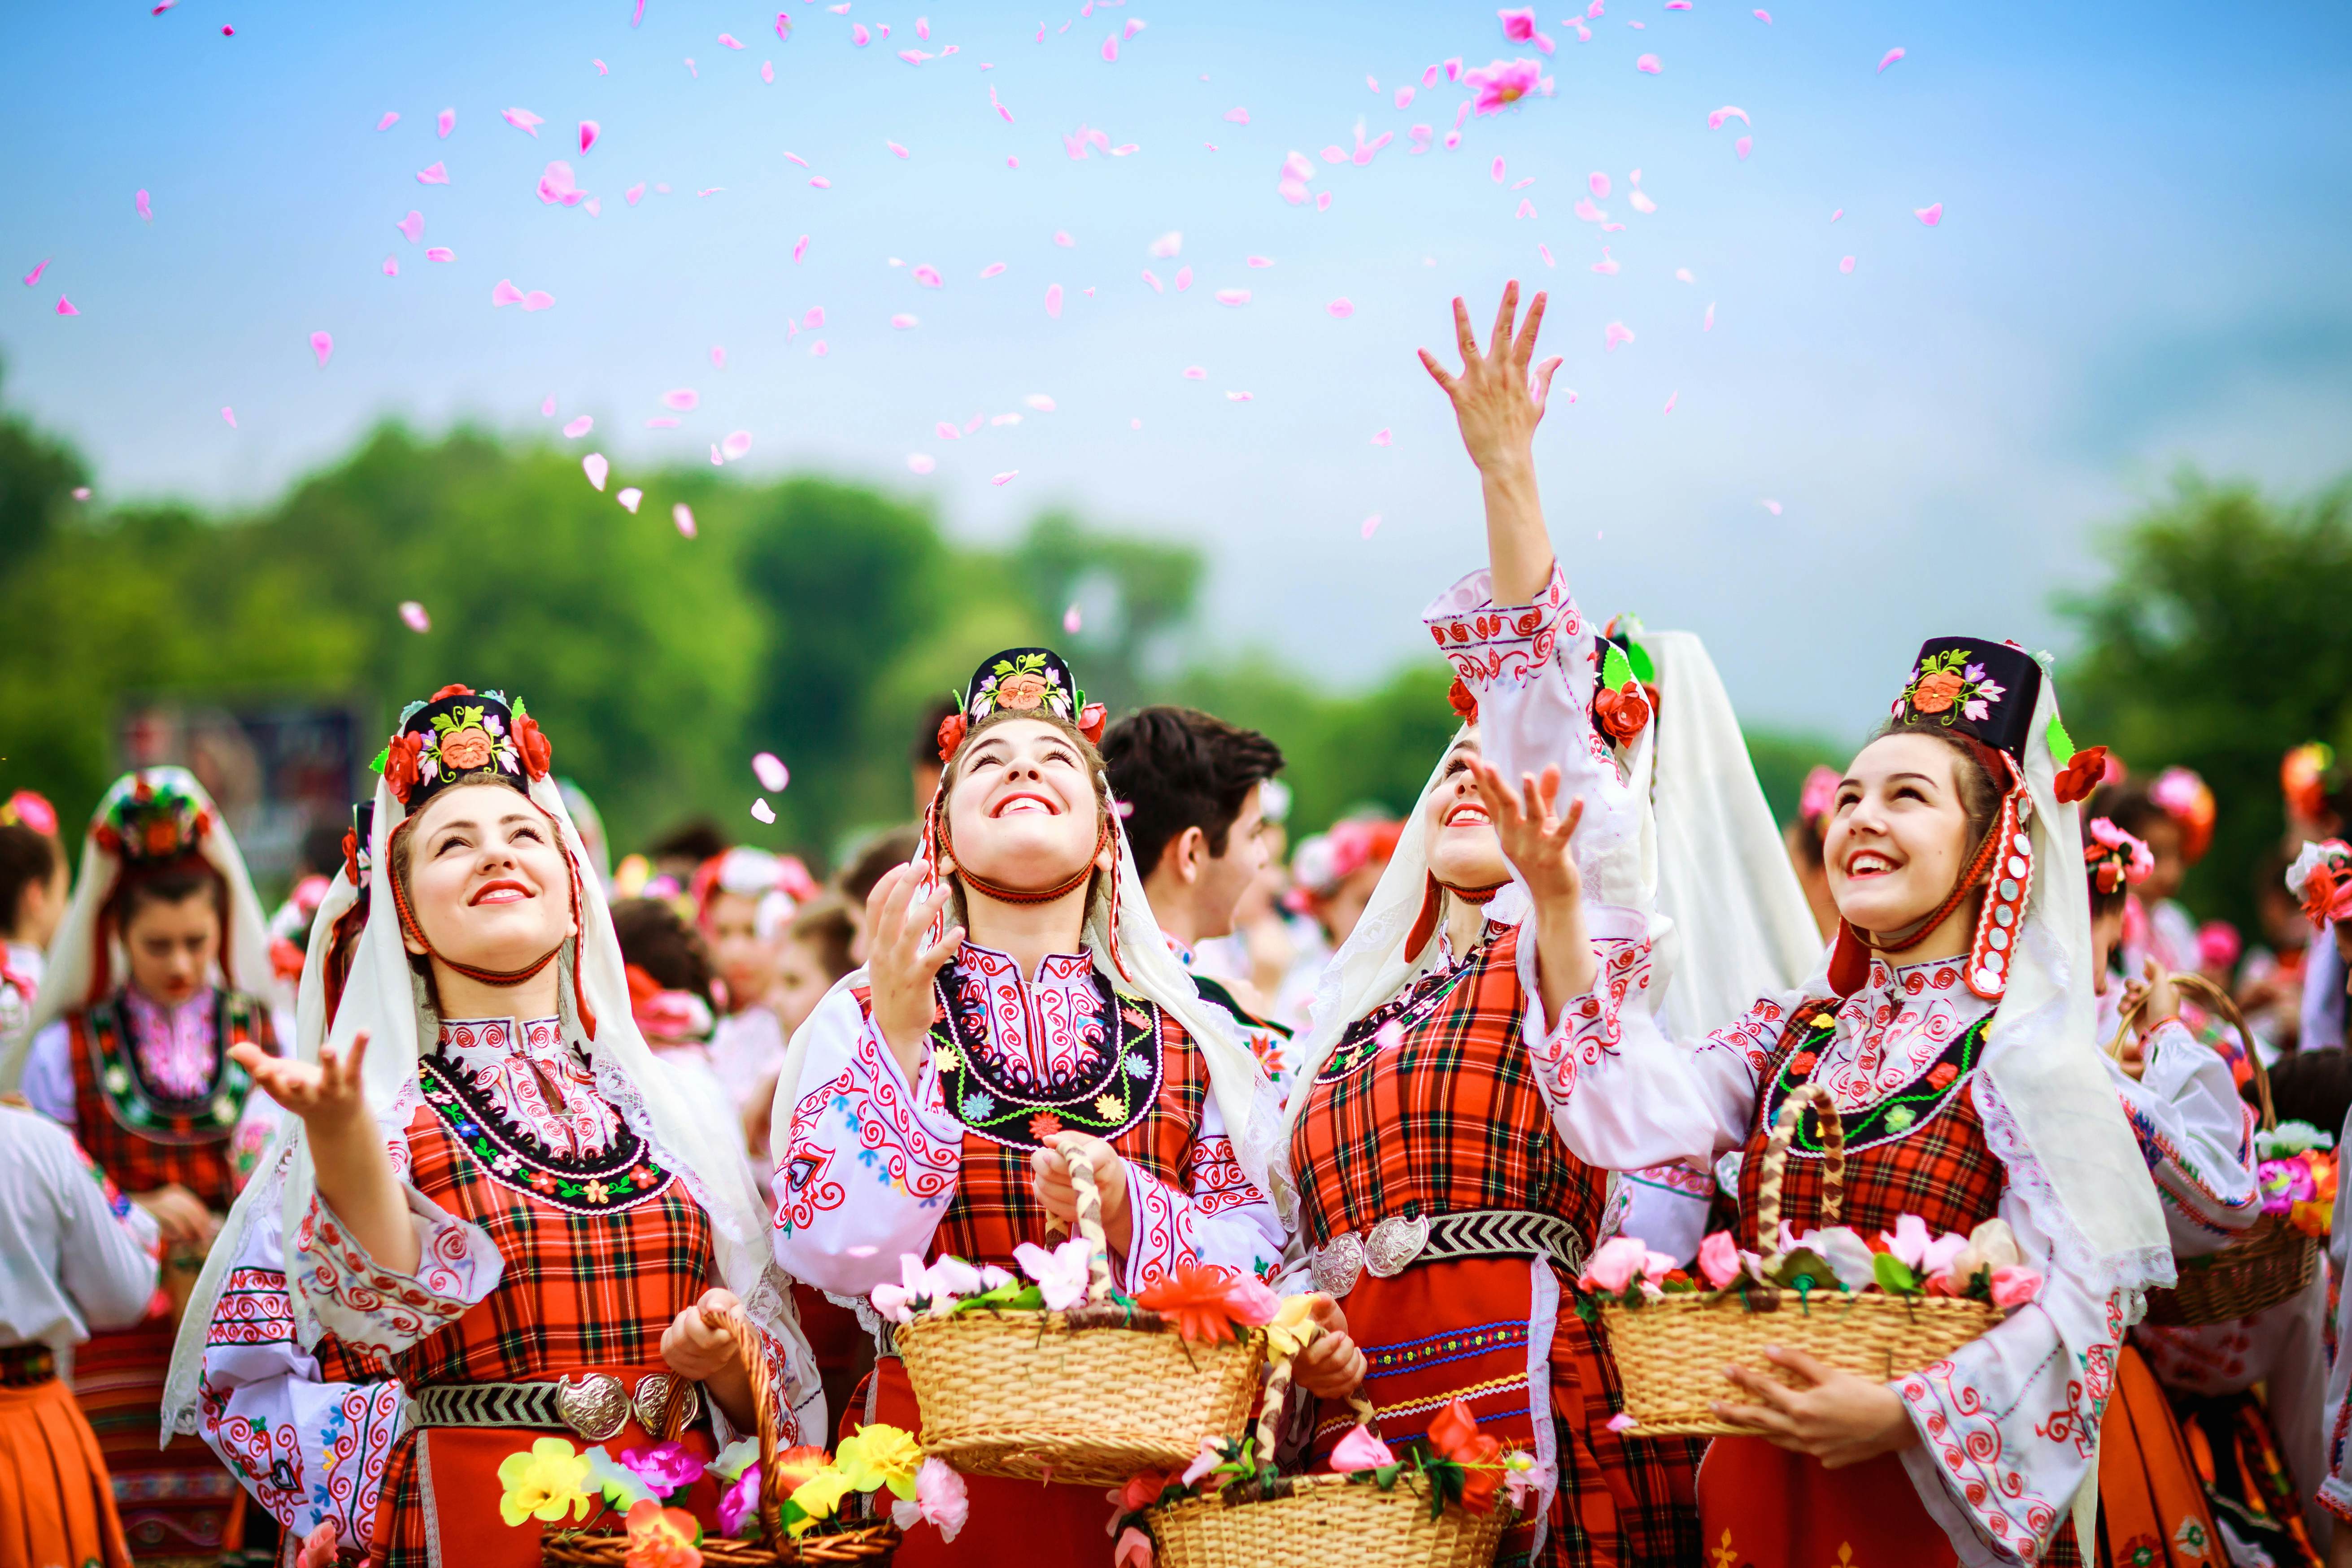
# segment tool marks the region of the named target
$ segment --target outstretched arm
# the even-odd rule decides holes
[[[1532,454],[1533,434],[1544,413],[1549,383],[1561,360],[1556,356],[1529,370],[1548,297],[1539,291],[1515,332],[1519,287],[1516,279],[1506,286],[1487,350],[1481,353],[1462,299],[1453,300],[1458,346],[1465,363],[1460,375],[1450,374],[1428,350],[1419,350],[1422,363],[1453,403],[1465,446],[1481,473],[1496,599],[1507,605],[1533,603],[1550,577],[1554,556],[1542,516]]]
[[[1538,989],[1546,1017],[1559,1017],[1570,1001],[1591,991],[1599,974],[1583,910],[1580,879],[1570,845],[1585,807],[1580,797],[1559,810],[1559,768],[1548,766],[1540,779],[1526,774],[1516,790],[1490,763],[1474,763],[1480,797],[1494,822],[1506,857],[1529,890],[1537,944]]]
[[[347,1059],[323,1041],[316,1065],[275,1058],[248,1044],[233,1047],[231,1053],[277,1104],[303,1120],[313,1162],[318,1196],[341,1222],[350,1237],[380,1267],[404,1276],[415,1272],[421,1259],[421,1243],[382,1136],[367,1106],[361,1080],[368,1038],[364,1032],[354,1038]]]

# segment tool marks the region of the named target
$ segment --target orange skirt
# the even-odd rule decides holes
[[[0,1568],[49,1568],[56,1564],[103,1563],[108,1568],[128,1568],[130,1553],[98,1441],[66,1385],[53,1379],[27,1387],[0,1387]]]
[[[2220,1539],[2200,1476],[2168,1400],[2142,1354],[2126,1341],[2117,1356],[2115,1384],[2101,1427],[2098,1526],[2100,1563],[2109,1568],[2209,1568],[2217,1558]]]

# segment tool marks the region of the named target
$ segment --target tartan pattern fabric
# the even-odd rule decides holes
[[[1046,1244],[1046,1211],[1032,1194],[1030,1153],[969,1131],[964,1134],[957,1190],[939,1225],[933,1255],[951,1254],[973,1264],[1017,1268],[1013,1247],[1024,1242]],[[1107,1141],[1118,1154],[1173,1188],[1192,1190],[1195,1144],[1210,1089],[1206,1061],[1175,1017],[1155,1007],[1160,1022],[1160,1086],[1154,1100],[1132,1126]]]
[[[235,1115],[226,1118],[217,1132],[166,1142],[125,1124],[100,1075],[117,1070],[128,1075],[136,1069],[124,1058],[132,1054],[122,1037],[118,996],[99,1005],[111,1013],[108,1021],[93,1017],[98,1009],[80,1009],[68,1015],[69,1059],[75,1089],[75,1134],[96,1164],[125,1193],[146,1193],[174,1183],[185,1187],[215,1213],[227,1211],[243,1184],[232,1150]],[[276,1055],[277,1046],[268,1009],[238,994],[223,994],[216,1047],[223,1063],[231,1046],[246,1041]],[[173,1120],[164,1117],[157,1122],[158,1131],[171,1133]],[[241,1068],[234,1072],[236,1082],[245,1083]],[[229,1075],[216,1068],[216,1076],[226,1080]]]
[[[1507,927],[1460,962],[1459,973],[1431,1006],[1407,1010],[1401,1039],[1367,1056],[1349,1053],[1349,1039],[1333,1057],[1348,1066],[1293,1090],[1310,1097],[1291,1135],[1292,1169],[1298,1173],[1305,1237],[1314,1247],[1386,1217],[1513,1208],[1569,1218],[1590,1245],[1607,1203],[1606,1177],[1570,1154],[1556,1137],[1523,1041],[1523,1000],[1515,967],[1520,929]]]
[[[1996,1215],[2006,1181],[2005,1169],[1988,1145],[1973,1094],[1973,1057],[1967,1053],[1981,1028],[1966,1031],[1920,1079],[1886,1098],[1919,1097],[1933,1107],[1901,1131],[1860,1149],[1846,1149],[1843,1208],[1836,1221],[1866,1237],[1894,1229],[1900,1215],[1920,1216],[1931,1232],[1968,1232]],[[1759,1112],[1742,1157],[1738,1186],[1739,1244],[1751,1250],[1770,1251],[1757,1237],[1757,1202],[1771,1121],[1785,1096],[1787,1058],[1804,1045],[1804,1027],[1792,1020],[1762,1078],[1779,1091],[1759,1096]],[[1786,1161],[1781,1193],[1781,1219],[1798,1234],[1822,1226],[1822,1158],[1802,1146],[1815,1142],[1815,1117],[1809,1110]],[[1971,1068],[1948,1086],[1930,1086],[1927,1079],[1966,1055]]]

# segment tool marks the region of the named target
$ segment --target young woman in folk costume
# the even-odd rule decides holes
[[[761,1208],[732,1142],[706,1135],[714,1105],[654,1059],[632,1022],[624,968],[605,903],[548,768],[551,746],[519,702],[455,686],[407,709],[386,752],[374,805],[365,920],[332,1025],[286,1064],[239,1056],[294,1117],[265,1173],[241,1201],[195,1300],[211,1330],[183,1337],[165,1407],[175,1425],[205,1422],[248,1474],[284,1485],[280,1468],[328,1447],[328,1485],[382,1483],[367,1551],[378,1568],[436,1563],[537,1564],[539,1526],[499,1521],[499,1462],[547,1434],[619,1453],[646,1443],[677,1403],[688,1412],[682,1441],[702,1456],[753,1425],[744,1356],[768,1356],[789,1436],[822,1426],[816,1384],[763,1243]],[[310,1372],[323,1333],[398,1379],[397,1411],[368,1404],[358,1433],[292,1394]],[[741,1303],[757,1343],[706,1328],[700,1309]],[[714,1526],[716,1500],[706,1481],[688,1500]],[[321,920],[311,954],[322,969],[334,922]]]
[[[1826,963],[1795,990],[1759,997],[1742,1018],[1691,1047],[1664,1038],[1651,1000],[1668,973],[1652,910],[1590,880],[1597,863],[1565,800],[1515,755],[1481,769],[1480,785],[1514,865],[1559,928],[1541,944],[1528,1041],[1566,1141],[1588,1161],[1629,1168],[1739,1151],[1740,1245],[1753,1251],[1759,1155],[1780,1106],[1797,1083],[1815,1083],[1836,1098],[1846,1136],[1843,1223],[1871,1237],[1914,1214],[1937,1233],[2002,1218],[2043,1282],[2037,1299],[1946,1360],[1881,1384],[1831,1371],[1799,1352],[1769,1352],[1803,1385],[1791,1391],[1749,1369],[1731,1368],[1717,1413],[1756,1433],[1715,1439],[1697,1479],[1707,1561],[1773,1568],[1837,1562],[1980,1564],[2079,1561],[2067,1515],[2095,1476],[2098,1423],[2114,1384],[2116,1343],[2150,1287],[2171,1282],[2171,1257],[2159,1205],[2094,1036],[2089,923],[2077,815],[2072,804],[2095,779],[2059,771],[2074,756],[2040,667],[2020,648],[1981,639],[1936,638],[1924,647],[1885,734],[1864,748],[1842,778],[1824,850],[1842,924]],[[1824,1223],[1819,1127],[1809,1118],[1791,1149],[1781,1211],[1799,1235]]]
[[[1194,1264],[1264,1278],[1279,1264],[1285,1242],[1249,1136],[1276,1121],[1273,1092],[1221,1009],[1202,1002],[1153,920],[1095,746],[1103,710],[1086,704],[1063,660],[1046,649],[1024,647],[984,661],[940,734],[945,766],[915,860],[883,878],[869,898],[870,961],[835,986],[794,1037],[776,1100],[776,1255],[793,1276],[850,1302],[902,1276],[901,1258],[953,1256],[975,1266],[1017,1267],[1016,1249],[1075,1222],[1067,1163],[1048,1142],[1065,1129],[1089,1134],[1118,1283],[1133,1293]],[[900,1563],[1016,1564],[1087,1561],[1104,1552],[1107,1508],[1099,1489],[973,1479],[969,1526],[950,1552],[910,1538]],[[855,1418],[919,1426],[910,1384],[887,1343]],[[1306,1373],[1329,1380],[1351,1353],[1342,1334]]]
[[[152,768],[123,776],[108,792],[94,814],[72,902],[56,938],[29,1029],[0,1066],[0,1089],[21,1088],[35,1108],[72,1129],[97,1164],[160,1226],[164,1251],[160,1308],[133,1328],[96,1335],[77,1353],[75,1386],[105,1454],[132,1552],[143,1560],[210,1557],[239,1544],[236,1483],[193,1437],[162,1445],[159,1411],[178,1311],[275,1119],[268,1099],[252,1095],[249,1069],[230,1057],[235,1047],[276,1049],[265,994],[271,981],[266,925],[236,845],[204,788],[182,768]]]
[[[1509,287],[1488,353],[1480,353],[1459,300],[1454,305],[1465,368],[1457,379],[1423,358],[1454,401],[1465,446],[1483,474],[1491,569],[1463,580],[1423,615],[1457,668],[1454,702],[1467,722],[1439,763],[1368,906],[1323,978],[1292,1093],[1282,1171],[1318,1287],[1338,1297],[1365,1341],[1369,1396],[1390,1440],[1414,1439],[1457,1397],[1486,1433],[1535,1452],[1549,1476],[1537,1517],[1505,1539],[1504,1560],[1576,1564],[1679,1564],[1697,1559],[1691,1443],[1629,1442],[1609,1425],[1620,1409],[1617,1377],[1596,1330],[1578,1313],[1575,1277],[1611,1210],[1609,1172],[1579,1160],[1559,1142],[1521,1039],[1538,924],[1472,784],[1478,756],[1497,747],[1562,768],[1586,784],[1594,834],[1620,849],[1625,876],[1640,878],[1660,823],[1647,811],[1660,730],[1621,648],[1610,651],[1599,717],[1594,672],[1603,651],[1556,573],[1536,491],[1531,443],[1555,360],[1530,371],[1543,295],[1514,336],[1518,292]],[[1682,757],[1696,762],[1712,674],[1693,639],[1680,666],[1654,671],[1669,688],[1685,677],[1692,697]],[[1343,1405],[1318,1408],[1313,1455],[1319,1463],[1350,1424]],[[1776,868],[1802,960],[1803,907],[1783,864]],[[1767,864],[1779,853],[1759,798],[1756,815]]]

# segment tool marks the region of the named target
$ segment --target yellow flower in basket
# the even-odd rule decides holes
[[[575,1521],[585,1518],[593,1500],[583,1489],[590,1473],[589,1462],[561,1437],[542,1437],[535,1441],[530,1450],[511,1454],[502,1460],[496,1474],[505,1490],[500,1500],[500,1515],[508,1526],[518,1526],[532,1516],[545,1522],[558,1521],[570,1508]]]
[[[1314,1301],[1312,1295],[1294,1295],[1283,1299],[1276,1316],[1265,1327],[1270,1354],[1276,1360],[1286,1360],[1296,1356],[1323,1331],[1313,1320],[1311,1313]]]
[[[854,1490],[869,1493],[887,1486],[897,1499],[910,1500],[916,1496],[917,1478],[923,1462],[923,1449],[911,1434],[893,1425],[867,1424],[838,1445],[834,1463]]]
[[[837,1468],[829,1467],[819,1471],[793,1492],[789,1500],[800,1510],[802,1516],[788,1526],[791,1536],[798,1538],[817,1523],[831,1516],[843,1497],[855,1489],[848,1479]]]

